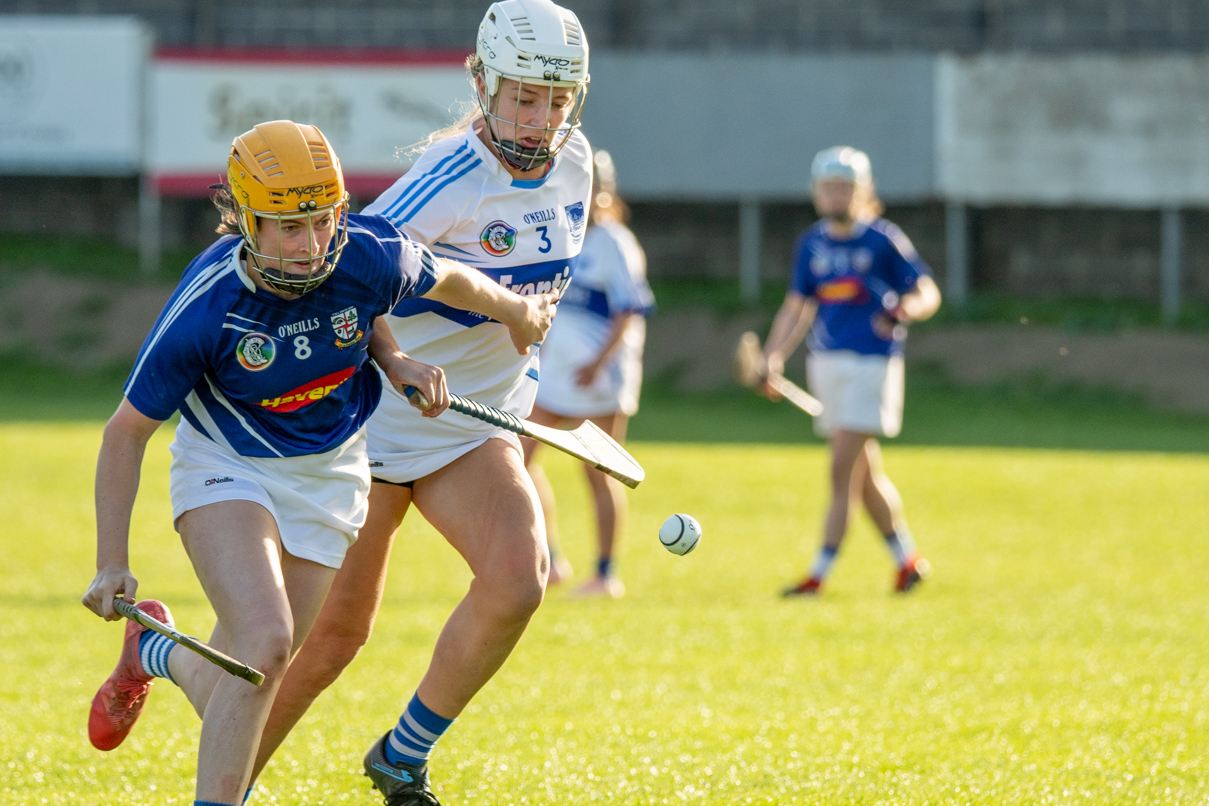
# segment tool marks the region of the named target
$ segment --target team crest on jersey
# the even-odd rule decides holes
[[[873,263],[873,254],[871,250],[862,247],[853,250],[852,259],[852,267],[859,273],[865,274],[871,270]]]
[[[358,322],[358,313],[354,305],[331,315],[332,325],[338,337],[335,343],[340,350],[359,342],[363,336],[363,332],[357,328]]]
[[[517,230],[502,220],[496,220],[487,225],[482,232],[480,239],[481,245],[488,254],[498,257],[506,255],[512,251],[515,246]]]
[[[574,241],[578,243],[584,233],[585,218],[584,205],[582,201],[571,205],[565,206],[570,232]]]
[[[275,347],[272,338],[266,334],[253,332],[243,336],[238,343],[236,350],[238,360],[243,367],[250,371],[259,371],[268,367],[272,362],[275,356]]]
[[[826,254],[822,254],[816,253],[811,256],[809,263],[810,271],[817,277],[822,277],[826,275],[830,268]]]

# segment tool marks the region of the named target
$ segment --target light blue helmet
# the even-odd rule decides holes
[[[819,151],[813,159],[811,170],[811,181],[816,182],[827,179],[843,179],[861,185],[872,184],[871,162],[864,152],[848,146],[837,146]]]

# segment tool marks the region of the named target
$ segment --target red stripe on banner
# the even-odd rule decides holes
[[[470,52],[457,49],[417,49],[373,48],[341,49],[335,48],[187,47],[165,46],[155,49],[155,60],[162,62],[188,62],[250,64],[329,65],[389,66],[396,65],[440,66],[463,65]]]
[[[185,198],[203,198],[211,195],[210,185],[227,182],[225,173],[217,170],[213,173],[158,175],[152,180],[162,196]],[[400,166],[398,173],[380,174],[345,174],[345,186],[350,195],[363,198],[376,197],[393,184],[404,172],[407,166]]]

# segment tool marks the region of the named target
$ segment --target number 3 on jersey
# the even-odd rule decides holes
[[[310,357],[312,353],[309,343],[309,338],[304,335],[299,335],[294,340],[295,356],[302,361]]]
[[[538,248],[539,252],[544,254],[550,252],[552,247],[552,243],[548,236],[548,227],[543,225],[536,228],[536,231],[540,234],[541,240],[544,245]]]

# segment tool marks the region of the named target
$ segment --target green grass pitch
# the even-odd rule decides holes
[[[1062,413],[1000,409],[986,417],[982,445],[969,421],[958,430],[965,445],[927,444],[928,428],[951,419],[920,404],[914,433],[886,449],[887,468],[904,495],[914,532],[937,575],[908,598],[890,594],[891,562],[863,515],[855,524],[823,599],[782,601],[776,592],[803,571],[816,545],[824,491],[825,449],[800,435],[781,443],[655,442],[636,420],[633,450],[649,477],[634,493],[620,568],[630,592],[621,602],[576,601],[552,590],[513,657],[440,743],[432,766],[435,788],[445,804],[1199,804],[1209,801],[1209,559],[1204,536],[1209,463],[1204,454],[1090,449],[1120,433]],[[111,754],[94,751],[85,737],[88,702],[116,659],[121,626],[100,622],[77,603],[93,572],[92,477],[101,421],[9,409],[0,429],[0,512],[4,512],[0,596],[0,798],[3,804],[191,804],[198,722],[181,693],[161,681],[131,739]],[[437,632],[469,580],[461,560],[413,513],[398,537],[386,600],[371,644],[303,721],[264,776],[253,804],[368,804],[379,802],[359,772],[369,742],[393,724],[425,667]],[[169,523],[166,430],[150,447],[134,521],[133,558],[142,593],[169,601],[183,630],[205,636],[212,618]],[[577,467],[548,451],[545,462],[559,492],[564,547],[581,574],[592,566],[585,493]],[[655,396],[649,422],[698,417],[702,432],[725,430],[729,418],[760,416],[806,432],[782,407],[734,403],[712,422],[713,403],[676,409]],[[705,527],[700,547],[683,559],[663,551],[655,534],[664,517],[678,511],[694,514]],[[1006,425],[1043,434],[1065,416],[1075,450],[1001,445]],[[1158,442],[1205,444],[1206,427],[1176,424]]]

